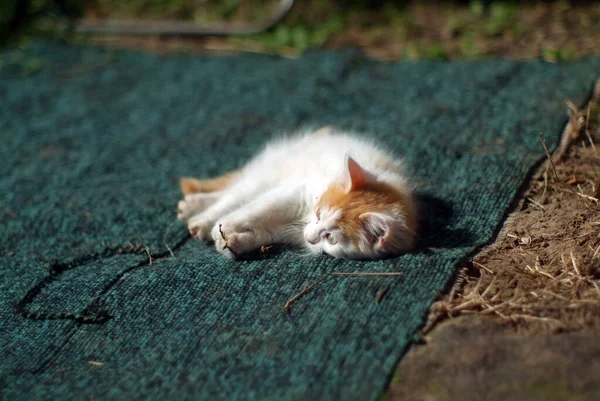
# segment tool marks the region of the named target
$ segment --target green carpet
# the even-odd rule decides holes
[[[537,135],[542,132],[554,147],[566,121],[565,98],[581,104],[588,94],[600,66],[599,58],[568,64],[505,61],[377,63],[355,53],[309,53],[296,60],[256,55],[217,56],[189,55],[156,56],[145,53],[47,45],[0,52],[0,314],[0,386],[3,400],[377,400],[406,347],[415,339],[429,307],[452,277],[458,263],[493,237],[528,172],[544,154]],[[180,175],[211,176],[242,165],[271,135],[305,126],[331,125],[372,133],[392,149],[402,152],[413,170],[424,218],[417,251],[398,258],[372,262],[334,260],[326,256],[310,259],[288,250],[273,252],[260,261],[233,262],[217,256],[212,247],[189,239],[184,226],[174,221]],[[329,277],[285,312],[281,306],[302,288],[331,271],[402,272],[400,277]]]

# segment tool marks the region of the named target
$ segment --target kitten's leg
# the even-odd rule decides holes
[[[192,216],[204,211],[218,200],[220,196],[220,192],[212,192],[210,193],[198,193],[188,194],[183,197],[185,198],[178,202],[177,213],[177,217],[179,220],[186,221]]]
[[[202,193],[218,191],[222,190],[232,184],[239,176],[241,172],[241,168],[227,173],[221,176],[210,179],[198,179],[190,177],[182,177],[180,180],[180,187],[183,194],[185,195],[193,193]]]
[[[288,185],[271,190],[262,195],[249,204],[218,220],[211,232],[217,250],[229,258],[234,259],[241,254],[257,249],[261,246],[276,243],[304,243],[302,234],[304,225],[302,219],[306,213],[302,185]]]
[[[214,179],[216,181],[221,180],[219,185],[223,184],[224,189],[218,192],[199,193],[186,195],[191,196],[195,199],[211,199],[212,202],[202,203],[202,205],[192,206],[190,212],[182,213],[182,220],[187,220],[188,228],[192,236],[202,240],[210,239],[210,230],[217,219],[229,213],[237,208],[240,204],[246,200],[254,198],[259,190],[258,185],[247,185],[243,182],[235,181],[240,173],[239,169],[224,176]],[[185,191],[184,179],[182,179],[182,191]],[[204,185],[202,188],[198,187],[196,189],[204,190],[209,188]],[[210,189],[217,188],[213,185]],[[183,203],[187,204],[186,198]]]
[[[213,204],[205,210],[192,216],[188,220],[188,228],[193,237],[203,240],[209,240],[211,237],[211,229],[219,218],[229,214],[238,208],[242,203],[246,202],[250,199],[254,199],[259,188],[257,187],[235,187],[229,189]]]

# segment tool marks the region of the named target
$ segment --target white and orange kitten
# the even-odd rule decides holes
[[[181,187],[185,198],[178,203],[178,218],[187,222],[189,230],[196,238],[214,241],[217,251],[232,259],[266,245],[283,244],[305,248],[314,254],[326,253],[335,257],[351,259],[373,259],[398,255],[413,248],[417,220],[415,203],[400,159],[378,147],[370,140],[324,127],[316,132],[305,132],[273,141],[242,168],[217,178],[205,180],[182,178]]]

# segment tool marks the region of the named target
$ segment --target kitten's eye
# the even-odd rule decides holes
[[[337,240],[332,236],[328,233],[326,234],[326,238],[327,242],[331,245],[333,245],[337,244]]]
[[[315,212],[315,214],[318,222],[319,220],[320,222],[320,211],[318,208]]]

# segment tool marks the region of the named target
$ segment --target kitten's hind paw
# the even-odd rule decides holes
[[[187,208],[188,205],[185,200],[181,200],[178,202],[177,209],[177,219],[181,221],[185,221],[188,219],[189,215]]]
[[[188,220],[188,229],[192,237],[202,240],[210,240],[210,227],[212,226],[212,222],[206,219],[204,215],[200,214],[192,217]]]

